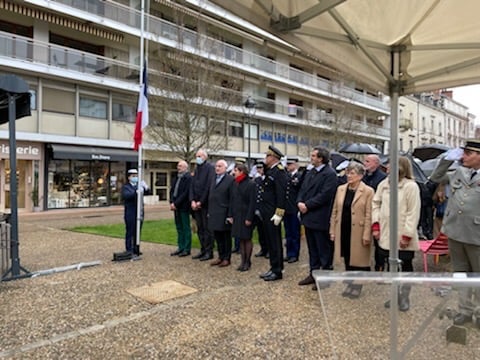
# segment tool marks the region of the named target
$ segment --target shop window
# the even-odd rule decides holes
[[[80,116],[96,118],[101,119],[107,119],[107,101],[91,98],[84,97],[80,97]]]
[[[246,124],[247,129],[246,130],[245,138],[249,138],[255,140],[259,139],[258,138],[258,125],[256,124]],[[247,128],[250,127],[250,130]]]

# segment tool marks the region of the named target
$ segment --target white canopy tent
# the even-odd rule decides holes
[[[292,44],[321,63],[329,64],[348,74],[368,87],[389,95],[391,99],[391,179],[393,188],[398,185],[398,96],[424,91],[480,83],[480,1],[476,0],[247,0],[210,0],[215,4]],[[391,253],[396,254],[398,250],[396,235],[398,227],[397,218],[393,215],[390,219],[391,237]],[[391,192],[391,213],[396,213],[398,204],[397,192]],[[192,6],[195,2],[206,11],[205,1],[188,0]],[[220,11],[216,15],[229,21]]]
[[[480,1],[475,0],[229,0],[210,0],[215,4],[292,44],[317,61],[328,64],[348,74],[368,87],[389,95],[391,99],[391,132],[390,136],[391,176],[392,187],[398,187],[398,98],[402,95],[450,87],[480,83]],[[396,237],[398,226],[397,216],[390,216],[390,237],[391,265],[397,264],[398,245]],[[390,213],[397,213],[398,201],[397,192],[391,192]],[[205,1],[186,0],[191,4],[197,2],[205,10]],[[396,332],[391,329],[391,338],[395,341]],[[391,266],[392,271],[396,271],[396,266]],[[216,15],[222,17],[221,11]]]

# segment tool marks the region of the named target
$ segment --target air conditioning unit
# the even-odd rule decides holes
[[[288,107],[288,116],[293,117],[297,117],[297,105],[293,104],[289,104]]]

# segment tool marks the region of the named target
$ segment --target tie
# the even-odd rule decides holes
[[[471,180],[475,177],[475,176],[477,173],[477,171],[473,171],[471,175],[470,181]]]

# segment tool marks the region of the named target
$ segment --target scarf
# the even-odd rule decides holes
[[[242,182],[247,176],[246,174],[242,173],[236,177],[235,178],[235,182],[238,183]]]

